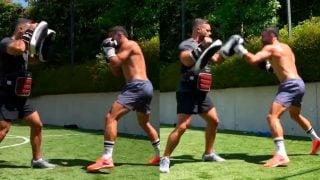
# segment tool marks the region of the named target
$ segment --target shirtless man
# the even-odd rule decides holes
[[[291,117],[294,120],[299,124],[312,139],[312,149],[310,153],[313,156],[319,149],[320,143],[320,139],[312,127],[310,121],[300,114],[301,112],[301,104],[305,90],[304,82],[299,75],[295,63],[295,57],[290,47],[286,44],[279,42],[278,37],[278,32],[276,28],[267,28],[263,30],[261,35],[263,46],[262,50],[254,54],[251,53],[246,50],[243,45],[243,39],[239,37],[237,45],[233,49],[236,53],[242,57],[250,64],[257,64],[265,61],[269,61],[275,74],[280,82],[280,86],[271,106],[267,119],[269,125],[271,130],[273,139],[276,147],[276,152],[271,159],[264,164],[265,167],[273,167],[287,165],[290,161],[285,150],[283,130],[280,121],[280,119],[283,113],[288,110]]]
[[[87,167],[87,171],[92,172],[98,171],[100,169],[109,169],[114,167],[112,156],[113,149],[117,135],[117,123],[120,118],[132,110],[136,110],[137,117],[139,124],[149,137],[156,154],[149,162],[150,165],[158,165],[160,160],[159,154],[160,148],[160,141],[157,132],[149,122],[150,104],[153,94],[153,87],[147,76],[145,62],[143,54],[138,44],[134,41],[128,39],[128,35],[125,29],[119,25],[109,29],[108,38],[103,41],[102,47],[110,67],[111,71],[115,76],[119,76],[123,74],[126,80],[127,84],[123,89],[121,93],[113,104],[110,110],[106,115],[105,120],[104,149],[103,155],[93,164]]]

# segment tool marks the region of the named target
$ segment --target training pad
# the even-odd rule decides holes
[[[49,59],[52,42],[55,38],[56,34],[56,32],[50,29],[48,29],[47,35],[40,45],[38,56],[39,56],[39,60],[42,62],[46,62],[50,60]]]
[[[40,47],[40,46],[43,41],[47,36],[48,30],[48,26],[47,22],[43,21],[41,21],[34,30],[33,34],[30,41],[30,46],[29,50],[31,55],[33,55],[38,54]]]
[[[206,66],[210,58],[220,49],[222,45],[222,41],[220,40],[216,40],[207,48],[204,51],[198,59],[196,63],[192,69],[194,72],[198,72]]]

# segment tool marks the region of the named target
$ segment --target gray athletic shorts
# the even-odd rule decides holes
[[[141,112],[146,114],[150,114],[150,104],[152,99],[153,93],[153,87],[150,81],[148,80],[134,80],[128,83],[127,83],[118,97],[117,102],[131,110],[136,110],[137,112]]]
[[[295,106],[300,107],[305,91],[305,86],[303,80],[299,79],[288,79],[290,80],[286,80],[280,84],[276,97],[274,98],[274,102],[276,102],[286,107],[288,107],[292,105]]]

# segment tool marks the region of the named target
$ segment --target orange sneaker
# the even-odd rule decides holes
[[[111,169],[115,166],[114,165],[113,161],[111,157],[108,159],[107,160],[102,157],[98,159],[97,159],[95,163],[88,166],[87,169],[88,172],[96,172],[100,170],[101,169]]]
[[[320,138],[317,139],[312,142],[312,149],[310,153],[311,155],[315,155],[317,152],[318,150],[319,152],[320,142]]]
[[[160,161],[160,156],[157,156],[153,157],[153,158],[149,160],[149,165],[154,165],[155,166],[159,165]]]
[[[290,161],[288,157],[286,155],[285,157],[277,153],[275,154],[274,154],[272,158],[267,161],[263,166],[265,167],[269,167],[271,168],[279,166],[286,166],[288,165]]]

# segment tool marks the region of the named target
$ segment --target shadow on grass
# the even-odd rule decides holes
[[[189,163],[202,162],[202,160],[200,159],[195,159],[194,156],[188,155],[182,155],[180,156],[172,156],[170,160],[170,166],[174,166],[176,164]]]
[[[126,165],[135,166],[148,166],[152,167],[151,166],[147,164],[135,163],[114,163],[115,167],[113,168],[115,168]],[[101,170],[94,172],[88,172],[86,173],[93,174],[110,174],[110,172],[114,169],[110,169],[106,170],[108,169],[105,169]],[[86,167],[81,168],[85,170],[86,170]],[[93,163],[95,162],[90,162]]]
[[[86,170],[86,167],[91,164],[95,162],[93,161],[92,161],[81,159],[50,159],[50,163],[51,163],[55,164],[59,166],[66,167],[81,166],[81,169]],[[139,163],[115,163],[115,166],[131,165],[136,166],[150,166],[150,165],[143,163],[145,164]],[[109,172],[105,172],[109,170],[100,170],[102,171],[92,172],[90,173],[97,174],[110,174]],[[0,166],[1,168],[1,163]]]
[[[59,166],[66,167],[81,166],[81,170],[82,168],[85,172],[86,171],[86,167],[91,164],[95,162],[87,160],[79,159],[50,159],[50,163],[52,163]],[[110,174],[110,173],[103,170],[102,171],[92,172],[87,172],[90,174]]]
[[[62,166],[68,167],[77,166],[87,166],[92,163],[93,163],[92,161],[80,159],[50,159],[50,162],[57,165]]]
[[[220,154],[220,156],[224,158],[228,161],[229,160],[235,159],[236,160],[243,160],[250,163],[259,164],[263,164],[263,160],[264,161],[272,157],[271,155],[249,155],[246,153],[232,153],[228,154]],[[189,155],[183,155],[181,156],[175,156],[171,157],[170,164],[172,166],[175,164],[189,163],[202,162],[204,162],[200,159],[195,159],[193,156]]]
[[[128,165],[139,166],[151,166],[151,165],[144,163],[115,163],[116,168],[118,166]]]
[[[19,165],[5,164],[9,162],[1,160],[0,161],[0,169],[5,168],[32,168],[29,166],[23,166]]]
[[[101,171],[91,172],[87,172],[87,174],[110,174],[110,172],[106,172],[103,170],[99,170]]]
[[[271,156],[273,155],[250,155],[246,153],[232,153],[228,154],[220,154],[221,156],[227,160],[235,159],[238,160],[243,160],[249,163],[260,164],[264,164],[265,161],[273,157]],[[307,156],[310,154],[288,154],[290,158],[290,156]]]
[[[0,164],[0,169],[3,168],[11,168],[9,169],[14,168],[26,168],[30,169],[32,167],[28,166],[23,166],[15,165],[9,164],[11,165],[7,164]]]
[[[269,155],[249,155],[246,153],[232,153],[228,154],[220,154],[221,156],[222,157],[226,159],[227,160],[233,160],[231,159],[239,160],[243,160],[250,163],[259,164],[263,164],[263,161],[265,161],[271,158],[273,156]]]
[[[309,173],[315,172],[316,171],[320,171],[320,167],[316,167],[318,168],[314,168],[306,170],[300,171],[297,173],[293,174],[280,177],[274,178],[276,180],[282,180],[296,177],[296,178],[300,176],[301,179],[303,179],[303,176]]]
[[[257,164],[261,165],[265,163],[268,159],[272,158],[272,155],[250,155],[246,153],[232,153],[228,154],[224,153],[225,154],[220,154],[221,157],[226,159],[227,161],[230,160],[243,160],[249,163]],[[202,160],[200,159],[195,159],[193,156],[189,155],[182,155],[180,156],[172,156],[170,162],[170,166],[172,166],[176,164],[191,163],[202,162]],[[309,154],[289,154],[289,158],[291,156],[309,156]]]

